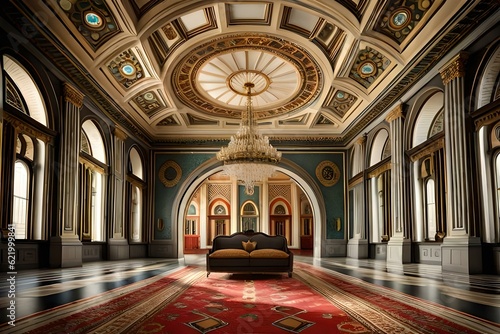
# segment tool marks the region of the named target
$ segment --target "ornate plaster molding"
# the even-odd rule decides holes
[[[442,68],[440,70],[441,77],[445,86],[454,79],[464,77],[466,70],[466,63],[469,55],[465,52],[460,52],[454,57]]]

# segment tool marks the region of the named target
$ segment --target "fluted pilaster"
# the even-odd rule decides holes
[[[126,206],[125,208],[126,193],[125,188],[126,184],[126,171],[125,167],[127,158],[125,152],[125,140],[129,137],[122,129],[117,126],[113,132],[113,170],[112,174],[113,194],[113,207],[111,225],[112,223],[112,233],[109,238],[108,249],[108,258],[111,260],[129,259],[129,247],[125,232],[125,224]]]
[[[54,267],[64,267],[81,266],[82,262],[82,245],[77,234],[77,230],[79,207],[79,188],[78,177],[80,142],[80,110],[83,105],[84,95],[69,84],[65,83],[63,89],[64,112],[61,114],[62,122],[60,138],[59,173],[59,217],[55,234],[51,239],[51,253],[50,264]]]
[[[393,264],[400,265],[404,263],[411,262],[411,245],[410,241],[407,237],[406,206],[406,186],[405,182],[406,178],[405,172],[404,137],[404,121],[403,104],[399,104],[387,115],[386,120],[390,125],[391,153],[391,204],[392,228],[393,234],[390,238],[387,249],[387,262]],[[398,270],[403,268],[394,268]]]
[[[444,114],[445,128],[446,185],[447,227],[447,233],[442,246],[442,261],[443,271],[461,272],[470,274],[482,272],[482,257],[479,238],[470,236],[471,229],[473,222],[471,218],[471,205],[469,199],[472,195],[467,171],[468,169],[467,162],[470,157],[467,152],[466,137],[466,124],[465,95],[464,86],[468,54],[461,52],[448,62],[440,71],[445,88]]]

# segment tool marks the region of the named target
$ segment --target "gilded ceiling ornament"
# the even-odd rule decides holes
[[[335,185],[338,181],[340,177],[340,171],[337,165],[330,161],[325,160],[318,164],[316,168],[316,176],[318,179],[324,186],[329,187]]]
[[[432,6],[435,0],[397,0],[395,1],[389,1],[382,11],[382,14],[379,18],[374,30],[382,33],[391,38],[399,44],[402,44],[411,32],[415,30],[415,29]]]
[[[61,0],[57,2],[61,8],[69,19],[91,47],[95,51],[113,36],[120,32],[120,30],[116,21],[106,3],[106,1],[91,1],[69,0]]]
[[[357,58],[350,71],[349,77],[362,84],[367,89],[384,71],[391,63],[391,61],[381,53],[369,47],[367,47],[358,52]]]
[[[242,93],[234,91],[242,88],[244,82],[251,81],[255,86],[257,91],[263,91],[254,99],[254,107],[255,119],[262,119],[278,116],[303,109],[315,101],[321,91],[323,84],[323,75],[318,65],[312,56],[304,49],[298,45],[286,40],[270,35],[258,33],[246,33],[248,34],[229,35],[209,41],[194,48],[191,53],[181,60],[175,68],[172,83],[181,101],[192,108],[208,114],[231,118],[241,118],[241,114],[245,107],[245,101],[238,97]],[[287,69],[280,74],[273,70],[278,65]],[[260,57],[260,62],[252,61],[247,57]],[[243,65],[234,59],[235,55],[242,58]],[[217,90],[213,89],[215,85]]]
[[[156,112],[165,107],[165,106],[160,99],[158,95],[155,91],[152,90],[138,95],[134,98],[134,102],[140,107],[141,111],[150,117],[157,113]]]
[[[349,110],[355,103],[357,101],[357,97],[353,95],[341,90],[337,90],[333,95],[329,103],[330,104],[323,106],[329,109],[342,119]]]
[[[159,178],[162,183],[167,187],[174,187],[180,180],[182,176],[182,172],[181,168],[175,161],[169,160],[164,163],[160,168],[159,173]]]
[[[129,88],[139,80],[145,77],[143,68],[141,64],[131,49],[128,49],[117,56],[109,63],[108,68],[111,73],[120,84],[126,88]]]

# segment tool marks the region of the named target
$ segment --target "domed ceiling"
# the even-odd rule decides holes
[[[34,45],[51,58],[64,74],[72,77],[86,96],[121,127],[148,142],[173,143],[226,139],[237,131],[246,100],[244,84],[250,82],[254,84],[252,99],[254,114],[260,132],[269,136],[272,141],[313,141],[327,145],[345,145],[366,131],[375,122],[379,122],[412,86],[443,58],[470,31],[499,5],[494,1],[395,0],[391,1],[347,0],[289,1],[232,1],[134,0],[115,1],[93,0],[71,0],[11,1],[2,15],[22,31],[22,23],[28,22],[39,32],[27,36]]]

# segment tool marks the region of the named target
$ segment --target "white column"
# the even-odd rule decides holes
[[[206,183],[202,183],[200,190],[200,203],[199,207],[200,231],[199,233],[200,237],[200,248],[203,249],[207,248],[208,224],[208,200],[207,202],[208,196],[208,188]]]
[[[82,265],[82,245],[77,234],[77,229],[79,210],[79,185],[78,178],[80,143],[80,110],[83,105],[84,95],[68,84],[64,84],[63,90],[64,98],[64,111],[61,115],[62,124],[60,137],[59,164],[59,187],[57,233],[51,238],[50,251],[50,265],[53,267],[70,267]]]
[[[269,204],[269,184],[266,179],[263,183],[261,194],[260,213],[260,226],[261,230],[260,231],[264,233],[269,234],[270,228],[269,229],[270,223]]]
[[[468,55],[461,52],[446,64],[440,71],[445,88],[444,115],[445,135],[446,179],[447,233],[442,246],[442,263],[443,271],[459,272],[472,274],[482,272],[482,259],[480,239],[471,235],[475,229],[474,223],[472,220],[470,198],[475,195],[471,191],[468,175],[468,161],[470,157],[467,152],[465,118],[466,114],[464,85],[465,67]]]
[[[405,216],[406,207],[405,176],[404,138],[404,124],[403,105],[399,104],[387,115],[386,120],[390,125],[391,153],[391,205],[392,227],[393,233],[387,245],[387,262],[393,264],[399,265],[405,263],[411,262],[411,243],[407,236]]]
[[[113,147],[112,156],[113,160],[112,167],[112,174],[109,176],[112,178],[113,208],[111,214],[111,230],[108,241],[108,259],[113,260],[128,259],[130,256],[128,243],[125,232],[126,227],[125,222],[125,167],[127,158],[125,152],[125,141],[128,137],[125,132],[116,126],[113,133]],[[174,236],[176,231],[172,231]]]
[[[347,249],[347,256],[354,258],[368,258],[368,242],[366,238],[365,223],[365,195],[364,176],[360,183],[352,186],[353,196],[353,217],[351,217],[353,224],[353,237],[348,240]],[[359,166],[361,171],[365,170],[366,137],[362,136],[355,142],[354,149],[357,155],[353,159],[359,159]]]

